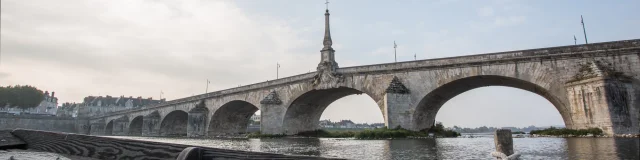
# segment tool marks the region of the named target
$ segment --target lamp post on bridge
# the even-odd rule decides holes
[[[276,75],[277,73],[276,78],[277,80],[279,77],[279,71],[280,65],[281,64],[277,63],[277,72]]]
[[[583,17],[581,14],[581,22],[583,29],[584,36],[585,38],[585,44],[588,44],[587,36],[584,22]]]
[[[211,82],[207,79],[206,87],[205,92],[205,94],[208,93],[208,86],[210,83]]]
[[[397,52],[396,51],[397,45],[394,39],[394,59],[396,63],[397,61]]]

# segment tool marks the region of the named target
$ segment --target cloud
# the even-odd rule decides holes
[[[500,28],[505,27],[515,26],[526,22],[527,17],[522,15],[531,10],[527,6],[522,4],[518,1],[504,0],[494,0],[485,6],[477,8],[476,12],[479,17],[477,20],[473,21],[471,27],[475,29],[485,30],[492,30]]]
[[[525,16],[508,16],[504,17],[496,17],[494,20],[493,24],[497,27],[512,26],[521,24],[525,22],[526,18]]]
[[[487,17],[488,16],[492,16],[494,13],[494,9],[491,7],[486,6],[484,7],[483,7],[479,9],[478,8],[478,12],[477,10],[479,16]]]
[[[9,77],[11,75],[8,73],[0,72],[0,79],[4,79]]]
[[[1,50],[3,62],[3,75],[13,75],[0,77],[9,84],[30,83],[47,90],[61,90],[58,95],[65,101],[78,101],[91,94],[106,93],[138,96],[154,96],[163,89],[166,97],[173,99],[203,93],[205,79],[211,79],[212,83],[209,90],[217,90],[275,79],[275,72],[270,66],[280,63],[283,67],[280,71],[281,77],[308,72],[308,68],[315,68],[317,54],[317,47],[307,40],[300,39],[298,35],[305,32],[289,26],[287,21],[263,15],[249,15],[230,1],[200,1],[192,0],[180,1],[176,0],[164,1],[130,1],[126,0],[90,2],[79,0],[67,3],[62,3],[44,0],[36,2],[30,1],[9,0],[2,2]],[[54,81],[66,81],[61,85]]]

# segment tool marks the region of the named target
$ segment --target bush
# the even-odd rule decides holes
[[[461,134],[452,130],[447,130],[445,129],[443,124],[441,123],[437,123],[436,125],[427,130],[427,133],[432,133],[437,136],[442,137],[457,137],[461,135]]]
[[[578,130],[562,128],[563,129],[558,129],[553,127],[541,130],[534,130],[530,132],[531,135],[535,135],[533,134],[540,135],[561,136],[585,136],[590,134],[594,136],[602,135],[603,131],[599,128],[578,129]]]
[[[456,137],[460,136],[460,133],[450,130],[445,130],[443,126],[438,126],[433,131],[435,132],[417,131],[413,131],[397,127],[393,129],[383,128],[369,129],[358,132],[348,131],[340,131],[330,132],[322,129],[310,131],[305,131],[295,134],[296,136],[313,137],[336,138],[350,138],[354,137],[357,139],[381,139],[396,138],[419,137],[427,137],[429,133],[433,133],[437,136],[442,137]],[[256,133],[252,133],[247,136],[249,138],[275,138],[284,137],[287,135],[281,134],[273,135],[265,134],[261,134],[258,132]]]
[[[320,129],[312,131],[304,131],[297,134],[296,133],[297,136],[312,137],[316,137],[335,138],[347,138],[354,137],[356,133],[357,132],[349,131],[342,131],[330,132]]]
[[[407,130],[402,128],[396,127],[395,129],[379,128],[380,129],[366,130],[355,134],[355,138],[358,139],[378,139],[397,138],[406,138],[411,136],[412,137],[426,137],[428,134],[424,132],[420,132]]]

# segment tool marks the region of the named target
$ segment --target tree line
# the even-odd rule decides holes
[[[14,86],[0,86],[0,107],[10,106],[11,107],[18,107],[24,109],[33,108],[38,106],[44,99],[44,95],[43,91],[38,89],[35,87],[27,85],[22,86],[20,85],[16,85]]]

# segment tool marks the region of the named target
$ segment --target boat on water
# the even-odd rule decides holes
[[[229,159],[329,159],[337,159],[331,158],[308,156],[289,155],[269,153],[243,151],[224,149],[205,147],[166,143],[144,141],[85,135],[66,133],[21,129],[13,130],[0,130],[0,150],[23,149],[35,151],[55,153],[75,157],[85,157],[88,159],[105,159],[109,160],[116,159],[139,159],[194,160]]]

